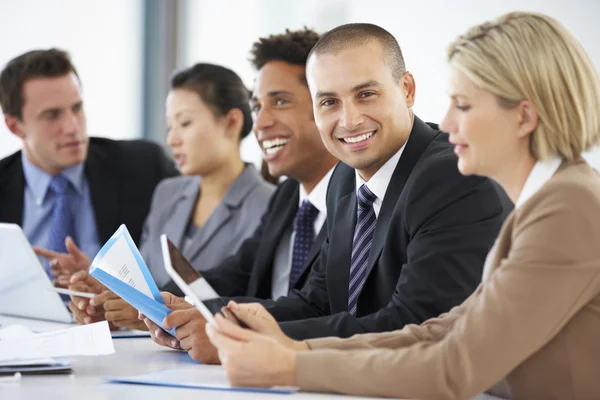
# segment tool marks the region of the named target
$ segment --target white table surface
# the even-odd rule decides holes
[[[153,398],[182,400],[193,399],[211,399],[216,398],[225,400],[242,399],[277,399],[282,398],[293,400],[346,399],[365,399],[360,397],[356,397],[325,394],[299,393],[291,395],[282,394],[248,393],[138,385],[109,383],[102,379],[108,376],[126,376],[142,374],[161,370],[184,367],[196,364],[186,353],[170,350],[157,345],[149,338],[125,338],[114,339],[115,353],[107,356],[87,357],[83,356],[72,358],[73,374],[23,375],[19,383],[0,384],[0,400],[51,400],[55,399],[72,400],[154,399]],[[0,323],[3,327],[13,324],[21,324],[38,331],[62,329],[70,325],[9,317],[0,315]],[[486,400],[497,399],[492,396],[480,395],[476,400]]]

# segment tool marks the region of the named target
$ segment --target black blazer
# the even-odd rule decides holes
[[[91,137],[89,143],[87,158],[85,162],[85,173],[88,181],[98,234],[101,247],[105,243],[121,224],[125,224],[135,242],[139,243],[143,224],[149,210],[153,192],[158,182],[164,178],[179,175],[174,164],[157,144],[141,140],[121,141]],[[7,222],[22,225],[25,182],[21,159],[21,150],[0,161],[0,222]]]
[[[244,296],[251,297],[247,301],[271,298],[272,290],[272,275],[275,253],[283,234],[288,228],[293,227],[293,222],[298,209],[299,193],[299,183],[292,179],[287,179],[278,188],[271,198],[270,202],[258,228],[250,238],[246,239],[236,254],[223,261],[220,265],[210,270],[201,273],[220,296]],[[326,236],[325,224],[315,238],[308,260],[307,265],[312,265]],[[294,288],[301,288],[304,284],[311,268],[306,268]],[[207,306],[214,311],[218,310],[224,301],[206,301]]]
[[[357,316],[347,313],[349,272],[353,234],[356,216],[355,170],[341,163],[336,167],[329,184],[327,206],[327,236],[304,289],[292,291],[289,296],[263,303],[279,322],[286,334],[297,339],[331,336],[348,337],[358,333],[390,331],[402,328],[405,324],[418,323],[439,315],[464,301],[474,290],[481,280],[484,260],[498,233],[505,216],[512,205],[504,193],[487,178],[462,176],[457,169],[457,159],[445,133],[440,132],[434,124],[428,125],[416,118],[409,139],[391,179],[378,216],[370,255],[366,281],[358,298]]]

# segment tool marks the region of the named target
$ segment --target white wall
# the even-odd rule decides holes
[[[448,104],[446,93],[447,68],[445,54],[447,45],[458,35],[465,32],[470,26],[515,10],[539,11],[556,17],[574,33],[591,56],[597,68],[600,68],[600,0],[446,0],[354,0],[342,1],[302,0],[254,0],[250,1],[220,0],[190,0],[186,12],[186,41],[181,48],[181,64],[186,65],[201,61],[219,63],[235,70],[251,88],[254,72],[247,60],[251,45],[261,35],[283,32],[285,28],[297,29],[307,25],[321,32],[347,22],[370,22],[380,25],[396,36],[403,50],[408,69],[414,74],[417,84],[417,99],[415,110],[420,117],[428,121],[440,122]],[[246,159],[260,160],[260,152],[254,142],[244,148]],[[596,168],[600,168],[600,152],[593,152],[588,158]]]
[[[0,37],[2,41],[0,48],[0,64],[2,68],[12,58],[29,50],[53,47],[58,47],[69,51],[82,80],[85,109],[88,119],[88,131],[90,135],[118,138],[141,137],[142,31],[142,12],[143,0],[104,0],[100,1],[62,0],[0,0]],[[20,147],[20,141],[0,122],[0,159]]]

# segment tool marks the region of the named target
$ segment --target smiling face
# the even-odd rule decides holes
[[[271,175],[276,176],[288,176],[303,182],[312,180],[315,172],[321,174],[323,160],[332,158],[324,146],[314,121],[310,93],[303,81],[304,67],[279,61],[271,61],[264,65],[257,74],[255,86],[250,103],[254,122],[254,131]]]
[[[226,131],[228,126],[226,117],[217,117],[212,110],[201,99],[198,93],[192,90],[184,89],[173,89],[169,94],[166,101],[166,116],[168,124],[168,132],[167,143],[171,148],[178,167],[183,175],[197,175],[204,176],[216,170],[221,165],[230,159],[232,152],[238,145],[236,135],[227,135]]]
[[[521,156],[530,157],[528,132],[521,132],[521,108],[517,107],[509,108],[501,107],[493,94],[478,87],[461,72],[452,67],[449,82],[449,93],[451,97],[451,104],[440,128],[450,134],[450,142],[455,145],[455,153],[459,156],[458,167],[463,176],[473,174],[499,177],[507,166],[515,166]]]
[[[398,80],[394,78],[390,65],[385,62],[382,46],[377,41],[371,41],[366,44],[343,50],[338,53],[313,54],[307,62],[307,77],[313,101],[315,119],[325,145],[331,153],[345,163],[357,169],[363,179],[369,180],[385,162],[391,158],[405,143],[412,129],[413,117],[411,108],[414,102],[415,84],[412,75],[407,72]]]
[[[75,74],[71,73],[61,77],[51,78],[37,78],[29,80],[23,85],[23,94],[24,102],[21,120],[11,115],[5,116],[6,124],[12,132],[23,140],[23,150],[28,160],[39,168],[53,175],[60,173],[64,169],[84,162],[87,154],[88,142],[85,117],[79,81]]]

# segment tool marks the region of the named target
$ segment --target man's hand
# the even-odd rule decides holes
[[[217,351],[211,344],[206,334],[205,328],[206,320],[194,306],[190,308],[174,311],[165,317],[163,324],[166,330],[176,327],[175,334],[181,349],[186,350],[192,359],[207,364],[218,364],[219,362]]]
[[[220,360],[227,373],[228,379],[233,386],[257,387],[270,387],[278,385],[295,386],[296,352],[284,346],[277,341],[263,334],[242,328],[227,320],[220,315],[215,316],[216,328],[211,324],[206,324],[206,332],[212,344],[217,348]]]
[[[69,307],[73,314],[77,323],[82,324],[88,324],[104,320],[104,309],[101,307],[97,307],[90,304],[90,299],[76,296],[71,296],[71,302],[69,303]],[[76,291],[95,293],[98,295],[104,291],[106,288],[85,271],[79,271],[72,276],[70,282],[69,289]]]
[[[109,290],[106,290],[90,301],[90,305],[104,310],[104,316],[107,321],[116,327],[142,330],[146,330],[148,329],[144,323],[138,319],[138,311],[125,301]]]
[[[49,260],[49,264],[51,268],[51,273],[55,280],[54,282],[55,286],[66,288],[69,284],[71,276],[79,271],[87,271],[91,263],[90,259],[79,249],[71,237],[67,237],[65,240],[65,245],[68,253],[59,253],[51,250],[35,247],[34,248],[34,252],[39,256],[41,256]]]
[[[149,319],[142,313],[140,311],[138,318],[144,322],[148,329],[154,342],[160,345],[181,351],[181,348],[178,340],[166,332],[159,326]],[[192,308],[193,306],[185,301],[184,299],[167,292],[160,292],[166,306],[172,309],[183,309]]]

